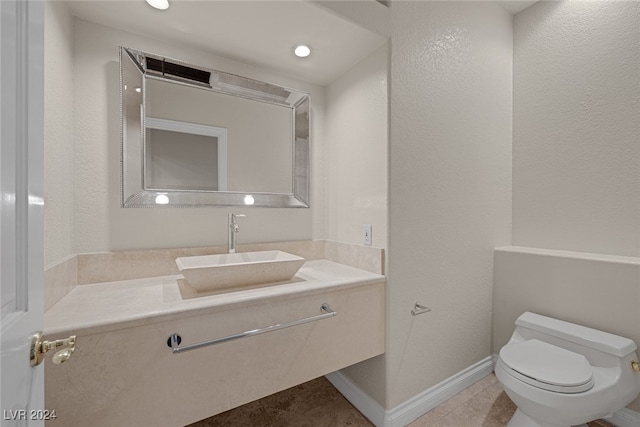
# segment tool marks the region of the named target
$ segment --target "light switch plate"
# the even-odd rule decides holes
[[[363,227],[363,244],[366,245],[371,246],[372,244],[372,226],[369,224],[364,224]]]

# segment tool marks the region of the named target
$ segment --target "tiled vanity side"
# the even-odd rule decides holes
[[[44,294],[45,312],[70,292],[73,287],[77,285],[78,271],[77,256],[71,255],[51,265],[45,267],[44,276]]]
[[[368,246],[359,245],[340,242],[324,240],[324,257],[325,259],[373,273],[384,275],[384,249]]]

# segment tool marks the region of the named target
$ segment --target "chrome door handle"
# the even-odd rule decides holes
[[[74,334],[68,338],[51,341],[45,340],[44,334],[40,331],[34,334],[31,338],[30,357],[31,366],[37,366],[43,361],[48,351],[52,350],[56,350],[56,351],[52,358],[53,364],[59,364],[63,363],[69,359],[75,350],[76,337]]]

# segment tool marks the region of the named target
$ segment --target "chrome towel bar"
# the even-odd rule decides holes
[[[183,339],[177,334],[172,334],[167,341],[167,345],[171,348],[173,354],[177,354],[196,349],[225,342],[257,335],[307,323],[320,320],[331,317],[336,316],[337,312],[333,311],[328,304],[324,303],[321,306],[322,314],[293,321],[285,323],[273,325],[262,328],[246,331],[241,333],[207,341],[194,344],[183,347],[178,347]]]

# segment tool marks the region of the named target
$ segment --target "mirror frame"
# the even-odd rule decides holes
[[[121,206],[125,208],[241,206],[246,207],[309,208],[310,148],[310,97],[308,93],[239,76],[199,66],[194,66],[186,62],[121,46],[119,50],[120,68],[121,194]],[[258,102],[264,102],[290,109],[293,118],[291,131],[292,157],[292,193],[180,190],[155,190],[145,187],[144,173],[146,126],[145,121],[146,91],[145,84],[148,79],[155,79],[249,99]],[[127,155],[125,90],[124,61],[131,60],[142,78],[142,107],[139,111],[141,128],[139,145],[142,149],[142,153],[138,153],[143,162],[130,160]],[[146,58],[151,58],[211,73],[210,85],[205,84],[170,75],[162,75],[155,71],[146,69]],[[135,188],[126,188],[128,182],[136,182]]]

